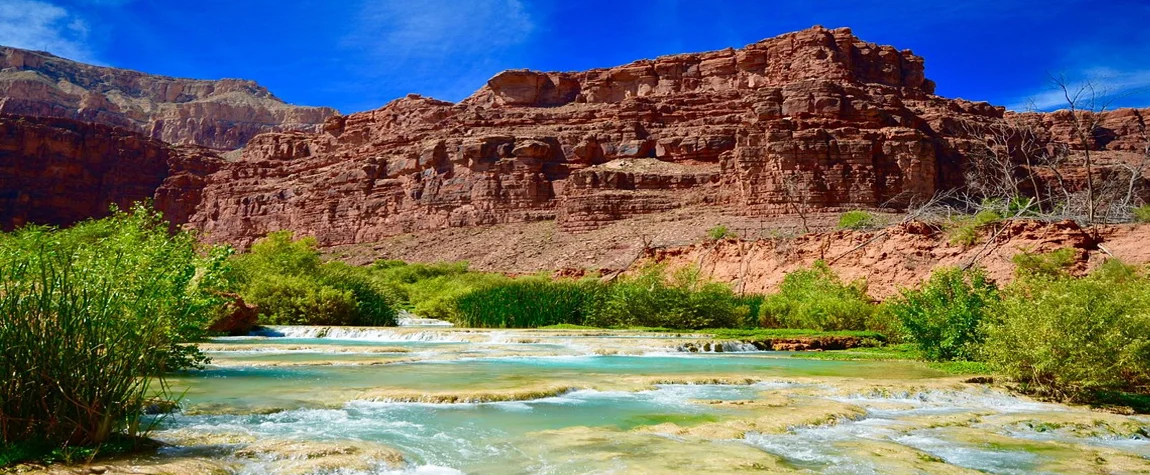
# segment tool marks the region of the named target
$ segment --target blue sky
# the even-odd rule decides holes
[[[1049,74],[1063,74],[1071,80],[1091,79],[1114,94],[1116,106],[1150,106],[1150,0],[996,0],[900,1],[650,0],[201,0],[0,0],[0,44],[48,51],[82,61],[173,76],[204,78],[238,77],[257,80],[286,101],[297,104],[334,106],[344,113],[372,109],[411,92],[455,102],[467,96],[502,69],[576,70],[610,66],[660,55],[735,47],[816,24],[832,27],[849,26],[863,40],[910,49],[926,58],[927,76],[938,83],[938,94],[1022,108],[1031,101],[1046,110],[1059,105],[1050,88]]]

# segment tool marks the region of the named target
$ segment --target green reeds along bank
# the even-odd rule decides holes
[[[209,288],[215,280],[212,271],[226,254],[213,252],[207,259],[198,255],[194,238],[186,233],[169,234],[168,224],[146,206],[138,206],[129,212],[115,212],[110,218],[84,222],[68,229],[30,227],[0,236],[0,380],[0,443],[9,455],[19,447],[66,447],[99,445],[123,436],[138,436],[147,431],[140,421],[150,396],[164,393],[163,374],[205,362],[195,346],[183,344],[200,337],[215,307],[223,303]]]
[[[458,324],[469,327],[508,328],[530,328],[560,324],[582,325],[588,308],[594,304],[602,286],[593,281],[554,281],[538,278],[523,278],[472,291],[457,298],[455,302]]]

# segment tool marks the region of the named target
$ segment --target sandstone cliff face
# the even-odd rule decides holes
[[[784,213],[793,202],[820,209],[896,207],[961,182],[961,172],[953,164],[962,160],[944,123],[957,117],[981,121],[1001,120],[1003,109],[933,96],[933,83],[924,77],[922,59],[909,52],[862,42],[847,29],[830,30],[818,27],[754,43],[743,49],[663,57],[612,68],[575,73],[503,72],[459,105],[410,95],[370,112],[331,117],[320,134],[264,134],[250,141],[240,160],[213,176],[205,190],[204,204],[191,219],[212,240],[245,243],[269,231],[286,228],[317,236],[324,245],[370,242],[400,233],[441,228],[556,219],[563,231],[587,231],[619,219],[693,206],[718,206],[754,216]]]
[[[0,46],[0,113],[72,119],[129,129],[172,144],[191,144],[220,149],[239,149],[258,133],[278,131],[299,131],[318,132],[323,121],[337,112],[333,109],[324,107],[302,107],[286,104],[253,81],[230,79],[214,81],[183,79],[152,75],[126,70],[86,65],[44,53]]]
[[[343,116],[313,108],[290,108],[253,83],[241,81],[186,81],[81,65],[40,53],[1,48],[0,90],[24,92],[0,100],[0,111],[8,107],[41,115],[63,115],[145,132],[146,137],[105,127],[98,133],[67,121],[9,121],[0,153],[0,222],[9,227],[29,220],[60,224],[99,214],[109,202],[151,196],[174,222],[200,229],[208,241],[245,245],[271,231],[286,229],[317,237],[324,247],[376,243],[401,234],[495,225],[528,228],[545,222],[549,235],[584,236],[626,223],[674,230],[659,216],[722,216],[754,221],[804,210],[827,215],[853,208],[900,210],[911,202],[963,185],[968,158],[982,139],[971,136],[971,126],[998,126],[1017,117],[989,104],[937,97],[924,73],[923,60],[910,52],[860,41],[848,30],[817,27],[757,42],[742,49],[668,56],[612,68],[570,73],[515,70],[499,73],[469,98],[457,104],[411,95],[376,110]],[[1123,110],[1106,113],[1092,148],[1103,151],[1098,164],[1118,163],[1146,148],[1145,111]],[[1069,141],[1069,114],[1057,113],[1031,116],[1043,145]],[[224,162],[203,149],[164,147],[162,141],[206,143],[218,147],[247,145]],[[1086,174],[1069,161],[1061,173],[1070,188]],[[580,253],[567,251],[562,266],[573,265]],[[254,135],[258,130],[303,129]]]
[[[57,225],[68,225],[87,218],[107,216],[110,205],[114,204],[124,209],[142,199],[154,199],[157,209],[176,223],[185,222],[198,205],[206,177],[217,170],[222,162],[204,149],[196,147],[176,147],[126,130],[63,119],[23,117],[0,115],[0,229],[9,230],[31,223]]]

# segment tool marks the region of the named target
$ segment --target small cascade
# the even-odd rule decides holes
[[[401,327],[454,327],[453,323],[443,320],[431,318],[424,318],[405,310],[401,310],[397,317],[397,325]]]
[[[765,343],[744,341],[727,340],[723,341],[704,341],[688,342],[675,347],[678,352],[704,353],[740,353],[766,351],[770,349]]]
[[[326,339],[389,342],[466,342],[471,340],[453,332],[435,331],[398,331],[394,329],[358,327],[291,326],[266,326],[252,332],[251,336],[277,337],[303,339]]]

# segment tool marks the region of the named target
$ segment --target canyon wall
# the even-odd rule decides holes
[[[83,64],[42,52],[0,46],[0,113],[42,117],[59,117],[123,128],[169,143],[197,145],[219,149],[234,149],[242,147],[254,136],[264,132],[289,131],[318,132],[323,121],[337,112],[333,109],[325,107],[304,107],[287,104],[253,81],[235,79],[209,80],[184,79],[146,74],[134,71]]]
[[[28,224],[66,225],[89,218],[106,216],[112,204],[124,209],[141,200],[151,199],[163,214],[176,223],[185,222],[199,204],[208,175],[218,170],[223,162],[206,150],[198,147],[178,147],[123,129],[65,119],[24,117],[0,115],[0,229],[9,230]]]
[[[719,207],[761,217],[786,213],[795,201],[815,209],[894,208],[962,183],[956,120],[1000,121],[1005,110],[985,104],[937,97],[924,74],[923,60],[910,52],[860,41],[848,30],[816,27],[734,49],[645,60],[618,67],[573,73],[547,73],[517,70],[501,72],[469,98],[456,104],[415,96],[398,99],[378,110],[329,118],[320,134],[284,133],[259,135],[244,149],[242,157],[212,177],[192,224],[212,240],[243,243],[275,229],[293,229],[316,237],[325,245],[372,242],[391,235],[451,227],[556,220],[561,231],[583,232],[623,218],[696,206]]]
[[[206,241],[245,245],[273,230],[288,229],[316,237],[324,247],[379,243],[397,236],[475,227],[553,225],[552,235],[579,236],[605,229],[636,234],[614,226],[622,221],[675,230],[660,217],[728,216],[769,221],[801,211],[827,214],[859,208],[897,212],[940,191],[963,187],[972,154],[987,147],[979,132],[1021,121],[1033,125],[1038,146],[1076,148],[1070,114],[1015,114],[989,104],[935,96],[921,58],[908,51],[861,41],[849,30],[814,27],[729,50],[668,56],[584,72],[503,71],[459,104],[410,95],[371,111],[339,116],[329,109],[288,106],[254,83],[236,80],[193,81],[83,65],[42,53],[0,47],[0,111],[79,120],[4,117],[0,161],[0,222],[9,227],[28,222],[62,224],[98,214],[110,204],[151,196],[172,221],[198,229]],[[1145,109],[1107,112],[1089,145],[1103,166],[1146,154]],[[1072,159],[1059,165],[1071,188],[1085,175]],[[242,150],[218,154],[203,148],[166,146],[164,142]]]

